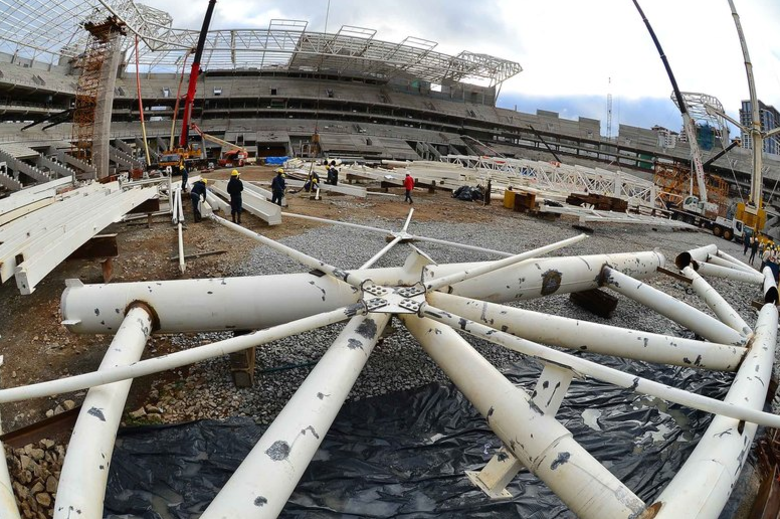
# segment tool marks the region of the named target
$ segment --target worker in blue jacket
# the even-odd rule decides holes
[[[200,211],[200,205],[201,199],[204,203],[206,201],[207,185],[207,179],[202,179],[193,183],[190,193],[191,199],[193,206],[194,220],[196,223],[201,221],[202,217]]]
[[[275,203],[281,207],[282,205],[282,200],[286,186],[284,178],[284,170],[281,168],[276,169],[277,174],[274,178],[271,185],[272,191],[272,203]]]
[[[234,169],[231,173],[231,177],[227,185],[227,191],[230,196],[231,214],[233,223],[241,224],[242,198],[243,184],[239,177],[239,172]]]

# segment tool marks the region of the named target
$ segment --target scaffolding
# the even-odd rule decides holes
[[[693,181],[690,168],[678,163],[670,164],[664,164],[656,163],[654,174],[654,184],[659,188],[658,197],[668,205],[679,205],[688,195],[700,196],[697,183]],[[729,204],[729,184],[722,178],[712,175],[705,175],[708,202],[709,201],[718,205],[718,216],[727,216]]]
[[[114,48],[118,43],[115,36],[119,34],[124,35],[127,31],[126,24],[113,15],[101,23],[85,22],[84,29],[90,33],[85,52],[78,57],[74,66],[81,70],[78,82],[73,119],[72,135],[75,148],[75,156],[80,160],[91,163],[96,112],[103,74],[103,67],[106,60],[114,52]]]

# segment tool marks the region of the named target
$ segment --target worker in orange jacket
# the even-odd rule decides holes
[[[408,201],[409,204],[414,204],[411,195],[412,191],[414,187],[414,180],[408,172],[404,180],[405,196],[404,201]]]

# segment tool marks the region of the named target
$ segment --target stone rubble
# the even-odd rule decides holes
[[[35,444],[29,444],[21,448],[12,449],[6,446],[6,459],[18,508],[23,518],[28,519],[44,519],[53,517],[58,483],[66,450],[65,446],[57,444],[49,439],[44,439]]]

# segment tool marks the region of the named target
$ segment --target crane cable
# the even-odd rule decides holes
[[[136,33],[135,38],[135,53],[136,75],[136,79],[140,116],[146,160],[147,167],[151,165],[149,150],[147,139],[147,134],[145,124],[143,102],[141,92],[140,72],[139,63],[139,49],[138,36]]]

